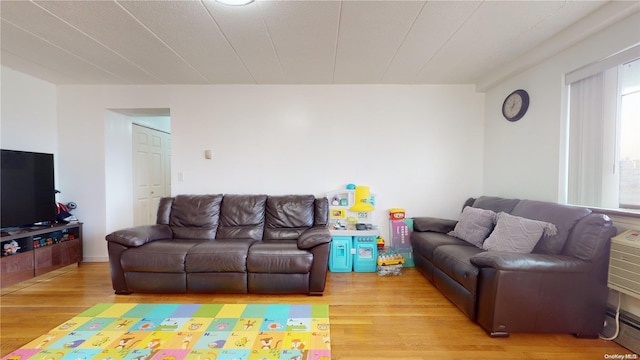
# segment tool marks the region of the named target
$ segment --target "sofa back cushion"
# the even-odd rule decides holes
[[[173,197],[166,197],[159,200],[156,223],[163,225],[169,225],[172,207],[174,199]]]
[[[219,224],[216,236],[217,239],[246,239],[261,240],[263,236],[267,195],[227,195],[222,199]]]
[[[219,220],[221,200],[223,196],[219,194],[213,194],[211,195],[178,195],[173,198],[166,198],[162,200],[159,205],[157,221],[158,224],[168,224],[171,228],[173,232],[173,238],[178,239],[214,239],[216,234]]]
[[[518,216],[533,220],[537,220],[551,223],[555,225],[557,229],[556,235],[541,238],[532,252],[546,254],[561,254],[570,233],[577,222],[582,218],[591,213],[590,209],[548,202],[529,200],[521,200],[514,208],[510,215]]]
[[[329,210],[328,199],[325,197],[321,198],[315,198],[314,221],[314,226],[326,226],[328,223],[328,218]]]
[[[284,195],[282,196],[270,196],[267,198],[266,211],[266,220],[263,240],[294,240],[298,238],[301,233],[315,224],[315,197],[312,195]]]
[[[518,203],[521,200],[515,199],[509,199],[498,197],[486,196],[482,196],[478,198],[473,202],[473,208],[479,208],[483,209],[490,210],[496,213],[503,212],[510,213]]]
[[[578,221],[571,232],[562,253],[565,255],[573,256],[582,260],[594,262],[598,260],[603,256],[608,256],[609,250],[610,238],[616,234],[616,230],[608,216],[600,214],[589,214]]]

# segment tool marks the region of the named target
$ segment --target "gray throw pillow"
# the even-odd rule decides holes
[[[488,250],[522,253],[530,253],[543,235],[548,236],[556,235],[557,231],[555,225],[547,222],[533,220],[515,216],[503,212],[497,213],[497,222],[495,228],[491,234],[486,240],[483,245],[483,249]]]
[[[480,248],[482,248],[483,243],[491,231],[496,219],[496,213],[490,210],[475,208],[468,206],[464,208],[459,220],[454,229],[448,235],[457,237],[470,243]]]

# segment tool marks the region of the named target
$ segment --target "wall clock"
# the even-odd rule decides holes
[[[529,103],[529,96],[526,90],[519,89],[513,92],[506,97],[503,103],[502,110],[503,115],[507,120],[512,122],[516,121],[520,119],[524,116],[528,109]]]

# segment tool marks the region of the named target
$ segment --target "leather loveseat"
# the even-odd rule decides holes
[[[498,221],[490,226],[481,242],[474,244],[456,237],[459,221],[423,217],[414,219],[414,231],[411,235],[415,264],[425,277],[430,281],[471,320],[478,323],[490,336],[507,336],[513,332],[546,333],[569,333],[581,337],[597,337],[605,319],[608,293],[607,279],[610,239],[616,232],[608,216],[592,213],[589,209],[539,201],[511,199],[484,196],[477,199],[470,199],[463,205],[467,213],[494,212]],[[532,250],[527,253],[491,249],[486,251],[487,244],[500,225],[501,219],[536,220],[543,224],[553,224],[551,234],[540,236]],[[517,226],[509,229],[503,240],[511,247],[510,238],[519,238],[521,229]],[[460,221],[465,213],[463,209]]]
[[[331,236],[327,227],[328,203],[327,198],[316,198],[312,195],[269,196],[265,195],[180,195],[160,200],[156,224],[119,230],[106,236],[113,288],[117,294],[128,294],[132,292],[177,293],[254,293],[277,294],[301,293],[312,295],[322,295],[325,285]]]

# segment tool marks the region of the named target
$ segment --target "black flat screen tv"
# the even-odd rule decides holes
[[[1,149],[0,154],[0,211],[1,215],[0,222],[0,228],[25,227],[37,225],[55,223],[57,212],[57,207],[55,197],[54,162],[53,154],[10,150]]]

